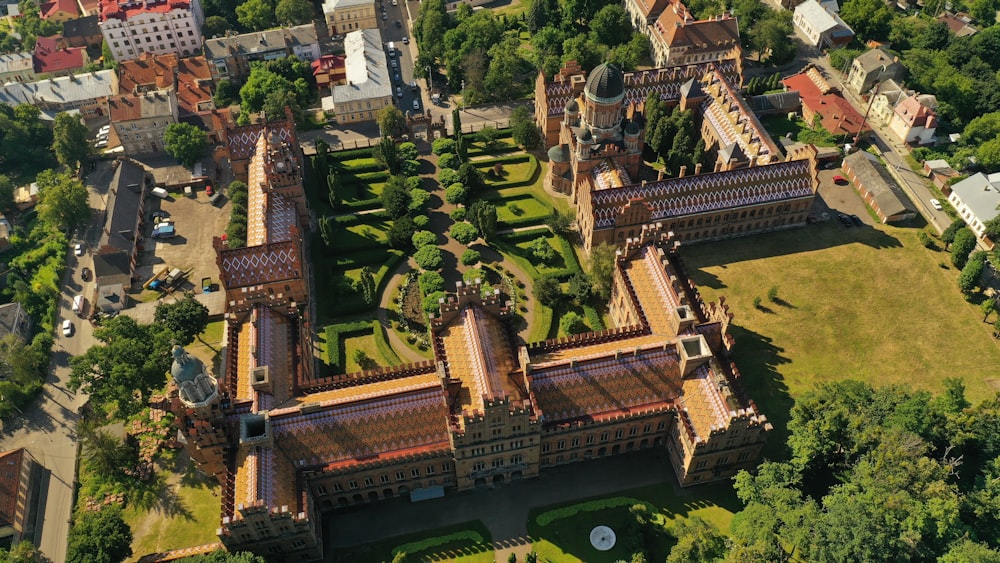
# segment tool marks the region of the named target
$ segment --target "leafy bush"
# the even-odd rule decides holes
[[[443,277],[440,273],[433,271],[427,271],[420,274],[418,281],[422,294],[427,295],[436,292],[444,291],[445,287],[445,281]]]
[[[462,184],[457,183],[449,185],[445,193],[447,202],[453,204],[464,204],[467,196],[467,190]]]
[[[472,249],[468,249],[461,255],[461,262],[463,265],[470,266],[477,264],[481,259],[481,254],[479,251]]]
[[[458,156],[452,153],[445,153],[440,156],[438,162],[439,167],[451,169],[456,170],[461,166],[461,162]]]
[[[476,228],[468,222],[462,222],[452,225],[450,232],[451,236],[457,241],[462,244],[468,244],[477,239],[479,234]]]
[[[425,312],[429,314],[434,314],[439,312],[439,299],[446,297],[446,293],[443,291],[439,291],[428,294],[422,299],[422,307]]]
[[[444,186],[448,186],[458,182],[459,176],[457,171],[455,170],[444,168],[439,171],[438,178],[440,185]]]
[[[531,242],[528,248],[536,259],[544,263],[553,259],[555,255],[555,251],[545,237],[540,237]]]
[[[584,321],[584,320],[578,313],[571,311],[564,314],[560,320],[560,330],[567,335],[574,335],[588,332],[591,330]]]
[[[398,145],[398,156],[403,160],[417,160],[419,155],[416,145],[412,142],[404,142]]]
[[[437,246],[424,246],[416,251],[413,257],[419,267],[425,270],[439,270],[443,263],[442,251]]]
[[[958,268],[963,268],[967,262],[969,257],[969,253],[976,247],[976,238],[972,231],[967,228],[961,228],[955,235],[951,250],[951,258],[952,264]]]
[[[408,209],[412,212],[418,212],[424,209],[430,196],[430,193],[420,188],[414,188],[409,191],[411,200]]]
[[[418,215],[414,217],[413,216],[412,221],[415,226],[421,228],[425,227],[429,222],[429,217],[425,215]]]
[[[467,216],[467,208],[460,207],[455,209],[449,214],[450,218],[456,221],[464,221]]]
[[[414,233],[411,239],[414,247],[418,249],[424,246],[437,244],[436,243],[437,236],[430,231],[422,230]]]
[[[359,322],[335,324],[326,326],[324,330],[327,346],[327,354],[326,363],[333,369],[334,373],[341,373],[344,368],[341,361],[342,347],[342,338],[366,335],[372,333],[372,323],[369,321],[357,321]]]
[[[456,148],[456,144],[454,140],[446,137],[442,137],[434,140],[432,143],[432,153],[439,156],[448,153],[454,153]]]
[[[634,498],[624,497],[613,497],[604,499],[589,501],[547,511],[535,517],[535,521],[540,526],[546,526],[558,520],[575,516],[580,513],[601,511],[622,506],[629,506],[637,504],[645,506],[651,513],[658,513],[659,511],[656,507],[648,503]]]

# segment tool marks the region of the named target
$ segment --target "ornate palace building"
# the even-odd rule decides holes
[[[684,486],[726,478],[755,465],[771,425],[742,390],[740,373],[730,359],[729,312],[725,303],[705,304],[685,275],[673,236],[662,223],[646,224],[624,242],[616,263],[610,313],[616,327],[599,332],[529,344],[518,343],[507,320],[512,310],[498,290],[483,295],[479,282],[459,285],[441,303],[431,321],[434,361],[319,378],[312,369],[310,282],[303,233],[309,225],[301,178],[302,163],[290,117],[285,121],[235,128],[228,132],[229,154],[237,170],[245,170],[249,190],[247,247],[233,249],[214,241],[226,298],[224,362],[217,376],[179,347],[174,351],[172,405],[184,438],[200,467],[223,483],[219,538],[229,550],[251,550],[273,561],[304,561],[322,558],[321,518],[337,519],[336,509],[403,495],[418,500],[536,476],[548,468],[648,448],[666,448],[678,483]]]
[[[625,0],[624,5],[635,29],[649,37],[655,64],[660,67],[666,67],[740,58],[742,54],[737,20],[728,13],[705,20],[696,20],[680,0]]]
[[[540,74],[536,84],[535,115],[547,144],[550,166],[545,186],[570,195],[577,206],[577,223],[587,250],[600,243],[622,244],[637,235],[643,225],[660,221],[682,241],[718,239],[804,225],[818,187],[814,146],[784,156],[739,94],[740,62],[736,59],[628,73],[602,63],[588,75],[571,61],[549,82]],[[678,177],[636,182],[641,173],[644,130],[643,106],[649,94],[657,94],[662,102],[694,112],[712,169],[702,174],[702,163],[696,164],[692,175],[682,166]]]

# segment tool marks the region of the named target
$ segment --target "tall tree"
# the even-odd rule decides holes
[[[395,219],[403,216],[408,213],[410,201],[410,195],[401,176],[392,176],[385,185],[382,192],[381,199],[383,206],[391,218]]]
[[[406,126],[406,119],[402,112],[397,107],[389,105],[378,111],[376,115],[376,121],[383,136],[394,136],[403,131]]]
[[[89,218],[90,212],[88,192],[81,182],[67,172],[58,173],[52,170],[44,170],[36,178],[39,190],[38,216],[45,223],[54,228],[68,232]]]
[[[594,288],[596,292],[603,300],[610,299],[617,253],[617,250],[612,244],[604,243],[591,249],[590,256],[590,276],[594,283]]]
[[[524,106],[518,106],[512,113],[510,123],[512,130],[512,137],[514,141],[525,148],[530,149],[539,146],[542,140],[541,131],[534,120],[530,110]]]
[[[77,514],[76,521],[69,531],[66,558],[67,563],[120,563],[132,554],[131,544],[133,537],[131,530],[123,518],[121,509],[116,506],[109,506],[97,511],[82,510]]]
[[[207,138],[204,132],[196,126],[186,123],[174,123],[167,126],[164,132],[164,149],[186,167],[190,167],[205,155],[207,147]]]
[[[69,168],[74,168],[79,163],[84,161],[90,154],[90,144],[87,138],[89,132],[78,116],[63,112],[59,112],[55,118],[53,125],[53,142],[52,149],[59,163]]]
[[[257,31],[267,29],[271,23],[274,13],[271,3],[267,0],[246,0],[235,7],[235,12],[239,23],[250,30]]]
[[[496,205],[483,200],[477,200],[468,208],[467,218],[482,236],[484,240],[491,241],[495,235],[498,221]]]
[[[632,34],[632,26],[627,13],[621,4],[608,4],[599,9],[590,23],[590,28],[596,35],[599,41],[605,45],[613,47],[631,40]]]
[[[976,246],[976,236],[967,228],[962,228],[955,234],[955,238],[951,248],[950,254],[953,265],[959,268],[963,268],[967,262],[970,254]]]
[[[395,175],[399,173],[401,165],[401,161],[398,149],[398,145],[390,137],[383,137],[372,149],[372,156],[378,163],[386,167],[391,175]]]
[[[313,8],[311,3],[307,0],[279,0],[275,8],[275,19],[280,23],[284,25],[299,25],[309,23],[313,17]]]
[[[208,324],[209,312],[207,307],[195,299],[193,295],[187,295],[182,299],[172,303],[160,302],[155,309],[154,316],[155,322],[163,325],[174,333],[177,343],[182,346],[186,346],[190,344],[204,331]]]

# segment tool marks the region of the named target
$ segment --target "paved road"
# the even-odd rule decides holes
[[[57,330],[46,384],[39,399],[24,410],[23,416],[5,422],[0,438],[0,449],[5,450],[25,447],[45,469],[41,486],[41,499],[34,540],[43,554],[54,563],[63,563],[66,555],[66,542],[73,505],[73,485],[76,479],[77,436],[75,431],[79,408],[87,401],[85,395],[71,393],[66,387],[69,377],[69,357],[81,354],[94,342],[91,325],[77,316],[71,309],[73,297],[79,294],[89,295],[94,281],[83,282],[80,275],[83,266],[94,268],[89,251],[79,258],[68,248],[67,269],[62,281],[63,287],[56,322],[57,327],[67,318],[73,322],[73,334],[67,337]],[[90,202],[94,215],[94,224],[72,243],[83,242],[88,250],[95,248],[100,234],[101,220],[106,204],[104,197],[113,172],[110,163],[102,163],[86,179],[90,193]]]

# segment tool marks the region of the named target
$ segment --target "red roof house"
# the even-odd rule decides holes
[[[60,48],[61,39],[59,35],[50,37],[37,37],[33,58],[34,71],[36,75],[47,74],[58,76],[69,74],[73,70],[82,69],[89,61],[85,47],[69,48]]]
[[[856,135],[860,132],[871,130],[870,123],[864,122],[864,117],[841,95],[839,91],[828,83],[817,68],[810,65],[804,71],[781,80],[787,91],[798,91],[801,99],[803,119],[812,124],[818,115],[821,125],[834,136],[843,135]]]
[[[53,0],[53,1],[41,4],[40,7],[40,18],[43,20],[50,20],[58,23],[62,23],[77,18],[79,14],[75,0]]]

